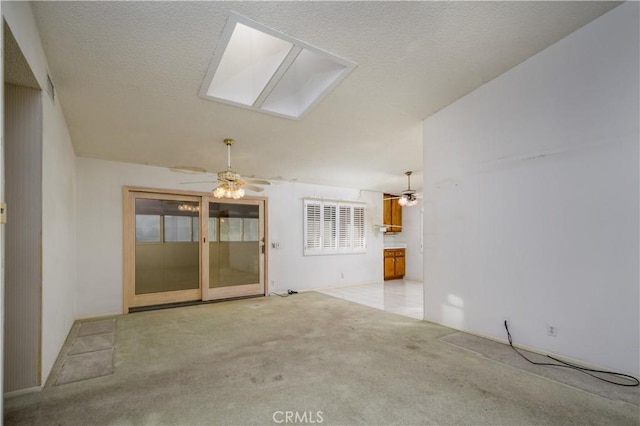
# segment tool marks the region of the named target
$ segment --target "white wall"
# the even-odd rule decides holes
[[[269,242],[279,242],[280,249],[272,249],[268,243],[268,278],[271,291],[281,292],[290,289],[300,290],[330,286],[377,282],[381,280],[383,240],[382,235],[374,231],[373,225],[382,221],[382,193],[350,189],[275,181],[261,195],[268,197],[268,222]],[[213,184],[181,185],[181,182],[202,180],[202,176],[176,173],[163,168],[83,158],[77,158],[78,234],[78,317],[122,312],[123,225],[122,186],[126,185],[143,187],[203,191],[211,191]],[[303,256],[302,238],[303,222],[302,210],[304,197],[318,197],[367,202],[367,254],[359,254],[324,256]]]
[[[76,315],[76,219],[76,158],[63,114],[59,103],[52,104],[47,94],[43,94],[43,175],[42,196],[43,224],[42,247],[43,281],[42,286],[43,308],[42,316],[43,326],[43,338],[42,357],[43,378],[47,377],[70,330]]]
[[[383,281],[383,236],[373,226],[382,222],[382,193],[353,189],[283,182],[275,182],[265,193],[269,198],[269,233],[270,241],[280,243],[280,249],[271,249],[269,253],[269,280],[274,282],[271,290],[278,292],[288,289],[307,289],[356,284],[365,284]],[[367,250],[365,254],[303,256],[303,201],[304,197],[315,197],[366,202],[367,208],[365,228],[367,232]]]
[[[638,221],[639,215],[639,4],[633,1],[620,6],[427,119],[424,124],[425,194],[425,318],[475,333],[505,339],[503,321],[508,318],[515,342],[634,375],[639,373],[640,350]],[[547,323],[557,326],[557,337],[547,336]]]
[[[42,273],[42,375],[43,383],[47,377],[71,327],[75,315],[76,253],[75,222],[75,157],[65,120],[58,100],[53,103],[45,92],[42,97],[43,107],[43,198]],[[2,13],[40,86],[46,88],[47,63],[29,2],[3,2]],[[52,78],[55,84],[55,74]]]

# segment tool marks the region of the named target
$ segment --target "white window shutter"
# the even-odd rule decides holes
[[[337,249],[337,226],[336,205],[330,204],[325,204],[323,207],[323,221],[322,248],[326,250]]]
[[[366,247],[365,230],[365,207],[354,207],[353,212],[353,241],[354,239],[353,248],[356,249],[363,249]]]
[[[305,203],[305,250],[319,250],[321,247],[321,205],[318,203]]]
[[[339,234],[338,247],[341,249],[348,248],[352,248],[352,237],[351,233],[352,229],[352,222],[351,218],[352,214],[352,210],[351,206],[339,206]]]

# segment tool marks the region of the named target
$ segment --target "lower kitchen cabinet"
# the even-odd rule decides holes
[[[398,249],[397,247],[393,249],[384,249],[384,280],[399,279],[403,278],[405,274],[405,248]]]

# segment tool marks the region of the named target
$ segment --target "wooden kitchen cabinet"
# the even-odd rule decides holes
[[[402,231],[402,207],[398,203],[398,198],[390,199],[387,198],[398,196],[388,194],[383,194],[383,225],[387,226],[386,233],[397,233]]]
[[[399,279],[403,278],[405,274],[405,248],[394,248],[392,249],[384,249],[384,280]]]

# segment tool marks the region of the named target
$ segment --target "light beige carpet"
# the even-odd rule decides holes
[[[605,398],[478,355],[440,340],[455,330],[309,291],[285,298],[267,297],[137,313],[117,317],[113,374],[56,386],[46,385],[42,392],[5,399],[5,425],[254,425],[285,424],[288,415],[293,424],[352,425],[572,425],[597,424],[639,426],[639,406]]]

